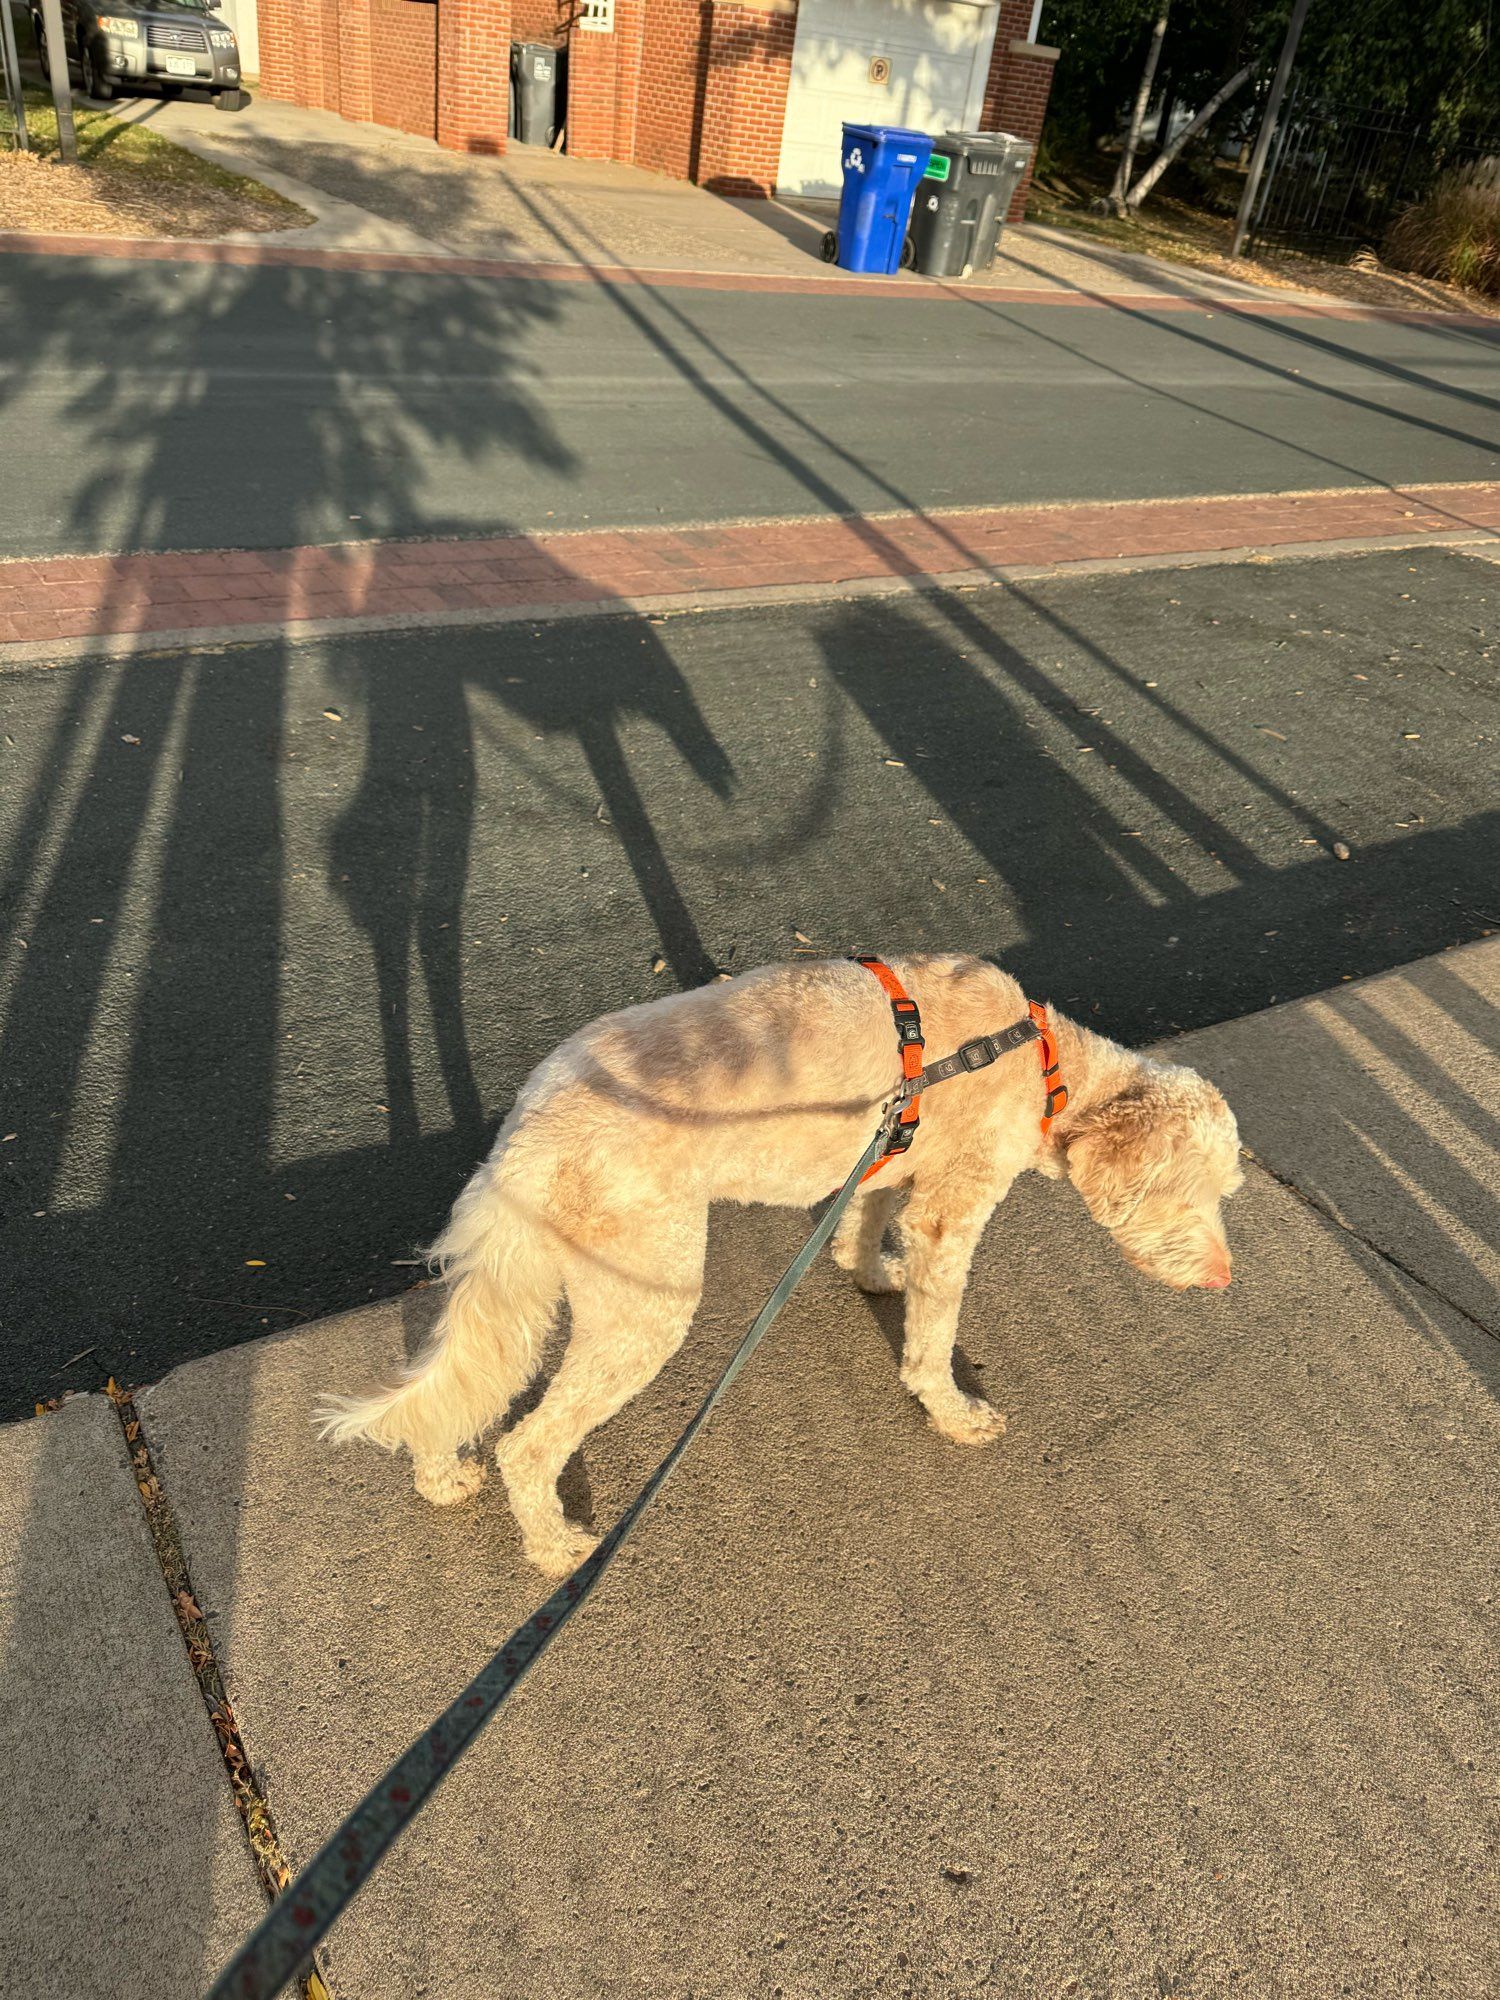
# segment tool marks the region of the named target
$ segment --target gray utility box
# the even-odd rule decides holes
[[[991,267],[1007,212],[1031,154],[1030,144],[1005,133],[952,133],[935,142],[927,176],[919,183],[913,206],[911,229],[917,271],[933,276],[962,277]]]
[[[511,47],[511,98],[510,133],[523,145],[550,147],[556,137],[562,109],[562,74],[566,53],[550,45],[516,41]]]

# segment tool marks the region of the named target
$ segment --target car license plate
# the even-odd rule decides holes
[[[197,74],[197,62],[192,56],[178,55],[167,55],[164,59],[167,73],[180,76],[193,76]]]

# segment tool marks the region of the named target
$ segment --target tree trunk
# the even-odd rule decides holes
[[[1150,167],[1143,172],[1126,196],[1126,205],[1130,211],[1138,211],[1144,200],[1160,178],[1189,142],[1249,79],[1252,73],[1252,66],[1246,65],[1223,85],[1182,131],[1175,142],[1160,151]]]
[[[1161,0],[1160,12],[1154,26],[1133,108],[1125,143],[1109,198],[1111,208],[1119,216],[1125,215],[1125,198],[1156,71],[1166,30],[1171,0]]]

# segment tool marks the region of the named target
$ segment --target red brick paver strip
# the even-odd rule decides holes
[[[968,510],[416,542],[380,542],[279,549],[66,557],[0,562],[0,643],[17,644],[160,633],[199,633],[379,622],[459,619],[653,603],[683,605],[779,592],[917,579],[980,580],[1008,571],[1351,543],[1409,545],[1430,539],[1483,540],[1500,534],[1500,482],[1457,485]]]

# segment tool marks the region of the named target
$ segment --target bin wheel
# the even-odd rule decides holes
[[[916,264],[916,249],[912,236],[908,235],[904,238],[900,258],[900,269],[914,269]]]
[[[822,261],[833,264],[836,260],[838,247],[836,231],[827,231],[823,236],[821,246]]]

